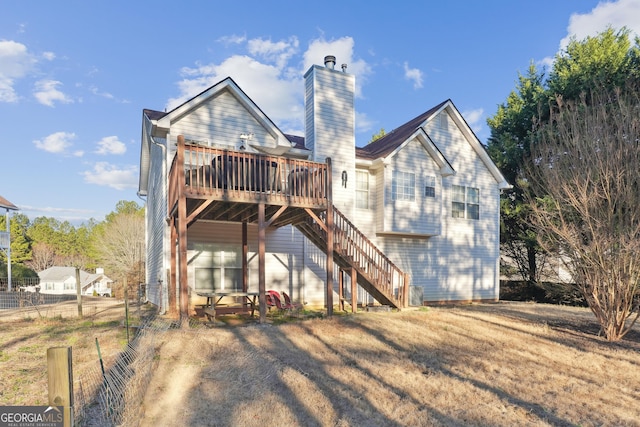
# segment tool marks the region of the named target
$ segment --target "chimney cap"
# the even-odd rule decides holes
[[[325,67],[332,69],[334,69],[336,63],[336,59],[335,56],[331,55],[327,55],[326,57],[325,55],[324,61]]]

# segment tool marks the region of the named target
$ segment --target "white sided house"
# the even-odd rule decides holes
[[[38,273],[40,281],[40,292],[44,294],[69,295],[77,295],[77,284],[76,271],[75,267],[67,267],[55,266],[46,269]],[[97,268],[95,273],[89,273],[80,269],[80,282],[82,295],[112,296],[112,290],[111,286],[113,282],[109,277],[105,275],[103,268]]]
[[[354,76],[335,68],[335,57],[325,57],[325,66],[313,65],[305,75],[305,137],[284,134],[230,77],[225,79],[169,112],[143,110],[139,194],[146,197],[147,284],[159,286],[158,292],[148,294],[150,301],[168,310],[189,316],[199,300],[198,293],[215,290],[257,290],[263,303],[265,288],[289,292],[294,300],[313,305],[325,305],[330,312],[334,303],[354,307],[377,303],[399,308],[431,302],[497,300],[499,295],[499,191],[510,187],[450,99],[445,101],[367,145],[358,147],[355,140]]]

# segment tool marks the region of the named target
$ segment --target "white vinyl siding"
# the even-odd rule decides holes
[[[418,140],[413,140],[407,144],[392,157],[388,161],[388,165],[383,169],[384,175],[380,174],[386,183],[383,195],[385,200],[382,205],[378,201],[380,211],[376,213],[378,217],[377,233],[393,233],[425,237],[441,234],[442,192],[440,188],[442,179],[439,173],[439,168]],[[424,188],[427,183],[438,189],[433,197],[426,196]]]
[[[410,270],[412,285],[424,287],[424,300],[433,301],[477,300],[493,300],[499,297],[499,216],[500,191],[495,179],[459,127],[465,124],[454,119],[453,114],[448,113],[448,129],[442,129],[439,122],[428,124],[425,129],[434,143],[451,164],[457,174],[443,178],[438,184],[436,194],[443,197],[443,210],[441,218],[442,236],[430,237],[428,246],[422,254],[417,244],[413,249],[415,254],[408,261],[414,264]],[[465,211],[478,212],[478,220],[461,220],[453,216],[454,186],[465,187]],[[469,198],[467,188],[473,189]]]
[[[275,137],[270,133],[263,126],[229,90],[222,90],[212,101],[206,103],[174,122],[171,127],[171,143],[175,143],[178,135],[184,135],[185,139],[197,141],[203,144],[210,146],[237,148],[241,141],[240,134],[253,134],[250,144],[260,146],[273,147],[276,143]]]
[[[150,163],[147,202],[145,208],[145,218],[147,222],[146,233],[146,283],[148,284],[147,297],[149,301],[159,307],[166,308],[168,303],[168,281],[165,273],[168,269],[169,261],[169,254],[165,252],[165,233],[169,235],[169,228],[166,221],[167,213],[167,202],[165,170],[165,150],[158,145],[150,143]],[[158,139],[158,143],[165,144],[164,140]]]

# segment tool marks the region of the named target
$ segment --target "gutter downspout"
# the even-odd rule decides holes
[[[167,286],[164,275],[164,271],[160,271],[156,278],[158,283],[160,283],[160,294],[161,306],[159,312],[163,315],[167,313],[168,299],[168,292],[161,288]],[[162,150],[162,157],[163,177],[166,177],[166,160],[167,146],[160,142],[156,141],[155,137],[149,133],[149,139],[153,145],[159,146]],[[163,248],[162,252],[163,266],[166,265],[164,242],[169,241],[166,237],[166,228],[163,226]],[[146,202],[147,200],[142,197],[148,197],[148,194],[144,196],[138,194],[139,197]],[[149,215],[148,209],[145,209],[145,216]],[[166,180],[163,179],[163,186],[166,186]],[[148,234],[144,237],[148,242]],[[148,233],[147,229],[144,233]],[[148,293],[148,286],[147,291]]]

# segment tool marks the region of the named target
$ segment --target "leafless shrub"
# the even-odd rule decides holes
[[[557,100],[558,107],[552,111],[550,123],[539,128],[537,142],[532,151],[532,160],[527,172],[536,193],[548,195],[531,201],[532,217],[538,232],[538,240],[545,250],[557,254],[573,277],[572,283],[580,290],[601,326],[601,332],[610,341],[619,340],[628,332],[640,313],[632,302],[639,291],[640,273],[640,176],[637,169],[640,162],[640,101],[637,89],[629,88],[611,93],[597,90],[575,102],[563,102],[561,98]]]

